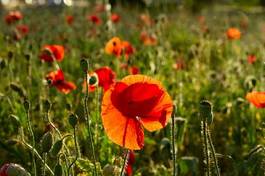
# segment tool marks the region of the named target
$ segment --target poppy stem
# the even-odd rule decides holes
[[[171,128],[171,133],[172,133],[171,135],[172,151],[173,167],[173,176],[176,176],[177,175],[176,166],[176,158],[175,143],[175,106],[173,106],[173,110],[171,116],[172,123]]]
[[[207,125],[206,121],[203,120],[201,123],[201,130],[203,139],[203,143],[204,157],[206,161],[206,176],[210,176],[211,175],[210,168],[210,161],[209,150],[208,146],[207,133]]]
[[[69,165],[68,170],[68,176],[70,175],[70,170],[73,165],[74,165],[77,160],[79,156],[77,155],[79,155],[78,152],[77,138],[76,133],[76,127],[74,127],[74,137],[73,135],[74,139],[75,149],[76,155],[74,161]]]
[[[42,169],[42,175],[45,176],[46,172],[45,174],[46,169],[45,164],[46,166],[46,159],[47,153],[44,153],[43,156],[43,169],[42,167],[43,171]]]
[[[124,176],[124,169],[126,169],[127,165],[128,158],[129,152],[129,151],[127,148],[126,151],[124,158],[123,164],[121,169],[120,176]]]
[[[212,141],[209,128],[207,130],[207,137],[209,142],[212,155],[214,160],[214,164],[217,175],[218,176],[220,176],[220,171],[218,165],[218,161],[216,157],[216,154],[213,143],[212,142]]]
[[[96,176],[98,175],[97,171],[96,162],[95,152],[93,139],[92,134],[90,127],[90,120],[88,110],[88,103],[87,105],[88,99],[88,76],[86,72],[85,75],[85,83],[86,83],[85,85],[86,89],[84,101],[84,109],[85,117],[87,125],[89,136],[90,143],[91,147],[93,160],[94,170]]]

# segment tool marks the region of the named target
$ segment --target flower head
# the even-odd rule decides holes
[[[144,45],[149,46],[156,45],[157,43],[157,39],[155,35],[151,35],[144,31],[143,31],[140,36],[140,40],[142,41]]]
[[[29,32],[29,27],[26,25],[17,25],[16,28],[19,33],[23,35],[23,36],[28,34]]]
[[[254,92],[247,93],[246,98],[248,101],[258,108],[265,108],[265,92],[260,92],[252,91]]]
[[[66,21],[68,25],[72,25],[72,24],[74,21],[74,17],[71,15],[69,15],[65,17]]]
[[[111,17],[111,21],[114,23],[118,23],[120,20],[120,16],[118,14],[114,13],[112,13],[110,19]]]
[[[123,147],[133,150],[138,150],[143,148],[144,144],[144,128],[151,132],[165,127],[170,118],[172,112],[173,106],[171,98],[163,88],[159,81],[157,81],[147,76],[141,75],[129,75],[118,82],[105,92],[102,103],[102,117],[103,125],[108,137],[115,143]]]
[[[136,66],[132,66],[128,67],[128,70],[131,75],[135,75],[140,73],[140,69]]]
[[[60,45],[46,45],[42,48],[40,56],[41,61],[42,60],[48,62],[53,62],[54,60],[58,61],[62,61],[64,57],[64,47]]]
[[[132,55],[133,54],[135,50],[131,44],[127,41],[122,41],[122,48],[126,59],[127,58],[128,59],[130,55]]]
[[[58,90],[63,93],[66,94],[70,93],[71,91],[76,89],[76,87],[74,83],[65,81],[64,74],[62,70],[60,68],[59,70],[53,71],[49,73],[46,75],[46,79],[50,85],[56,87],[57,89]]]
[[[247,56],[247,60],[249,64],[251,64],[255,63],[257,59],[255,55],[253,54],[251,54]]]
[[[227,38],[230,40],[235,40],[240,39],[241,35],[241,33],[239,29],[235,28],[229,28],[226,32]]]
[[[5,17],[5,21],[7,24],[11,24],[18,21],[22,19],[23,17],[22,13],[19,11],[10,11]]]
[[[96,15],[90,15],[89,17],[88,15],[88,20],[92,22],[93,24],[100,25],[101,23],[101,19]]]
[[[105,51],[107,54],[116,55],[114,56],[119,57],[121,55],[122,51],[122,40],[121,42],[120,38],[116,37],[114,37],[110,40],[109,40],[105,46]]]

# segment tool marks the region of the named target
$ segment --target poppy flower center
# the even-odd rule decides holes
[[[97,83],[97,81],[98,81],[96,76],[91,76],[89,79],[89,85],[93,85]]]

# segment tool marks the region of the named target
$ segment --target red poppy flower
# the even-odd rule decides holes
[[[112,84],[114,84],[116,75],[114,71],[111,68],[107,67],[102,67],[98,69],[97,69],[93,72],[89,74],[88,79],[89,91],[94,91],[97,86],[98,86],[102,87],[106,92],[109,89]]]
[[[136,66],[132,66],[128,68],[130,74],[135,75],[140,73],[140,69]]]
[[[254,92],[247,93],[246,98],[248,101],[258,108],[265,108],[265,92],[258,92],[252,91]]]
[[[144,45],[149,46],[158,44],[157,43],[157,39],[155,35],[151,35],[144,31],[143,31],[140,36],[140,40],[142,41]]]
[[[19,33],[23,35],[27,35],[29,32],[29,27],[26,25],[17,25],[16,28]]]
[[[129,75],[118,82],[104,93],[102,104],[102,113],[101,111],[103,125],[108,137],[115,143],[123,147],[133,150],[138,150],[143,148],[144,144],[144,128],[151,132],[165,127],[170,118],[172,112],[173,106],[171,98],[163,88],[159,81],[157,81],[147,76],[141,75]]]
[[[249,64],[254,64],[252,63],[256,62],[256,56],[253,54],[249,55],[248,55],[247,59]]]
[[[7,170],[10,164],[5,164],[1,167],[0,172],[0,176],[9,176],[7,174]]]
[[[235,28],[229,28],[226,33],[228,39],[233,40],[235,40],[240,39],[241,35],[241,33],[239,29]]]
[[[23,17],[22,13],[19,11],[10,11],[5,17],[5,21],[7,24],[11,24],[18,21],[22,19]]]
[[[21,166],[17,164],[11,163],[7,163],[9,164],[5,164],[1,167],[0,172],[0,176],[7,176],[16,175],[25,176],[30,174]]]
[[[54,60],[58,61],[62,61],[64,57],[64,47],[60,45],[46,45],[42,48],[40,56],[41,61],[42,60],[48,62],[53,62]]]
[[[97,25],[100,25],[101,23],[101,19],[96,15],[90,15],[89,17],[88,15],[88,20],[89,20],[93,23]]]
[[[105,51],[107,54],[111,54],[117,56],[115,57],[119,57],[121,55],[123,47],[122,44],[122,40],[121,42],[120,38],[116,37],[113,37],[112,39],[108,41],[105,47]]]
[[[129,56],[133,54],[135,50],[131,44],[127,41],[123,41],[122,44],[122,48],[126,59],[127,57],[127,60]]]
[[[120,20],[120,16],[118,14],[114,13],[111,15],[111,21],[114,23],[118,23]]]
[[[51,86],[55,86],[59,91],[65,94],[67,94],[71,92],[71,91],[76,89],[76,87],[74,83],[65,81],[64,75],[62,70],[60,68],[59,70],[53,71],[47,74],[49,75],[46,76],[46,80],[50,83]]]
[[[68,25],[72,25],[73,21],[74,21],[74,17],[72,15],[68,15],[67,17],[66,15],[66,21]]]

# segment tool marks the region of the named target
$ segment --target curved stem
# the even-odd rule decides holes
[[[210,161],[208,145],[207,136],[207,124],[205,120],[203,120],[202,123],[202,132],[204,144],[204,152],[206,163],[206,176],[210,176],[211,175],[210,170]]]
[[[73,165],[74,165],[78,158],[78,150],[77,139],[76,132],[76,128],[74,128],[74,137],[75,149],[76,155],[74,161],[69,165],[68,170],[68,176],[70,175],[69,172],[70,174],[70,170]]]
[[[43,162],[44,160],[43,165],[43,170],[42,175],[45,176],[45,171],[46,167],[45,169],[46,161],[46,159],[47,153],[44,153],[43,156]]]
[[[214,165],[218,176],[220,176],[220,171],[218,165],[218,161],[216,155],[216,154],[213,143],[212,142],[212,141],[209,129],[207,129],[207,135],[210,146],[211,152],[213,156],[214,161]]]
[[[120,174],[120,176],[123,176],[124,174],[124,169],[126,169],[127,165],[128,158],[129,150],[127,149],[125,154],[122,168]]]

